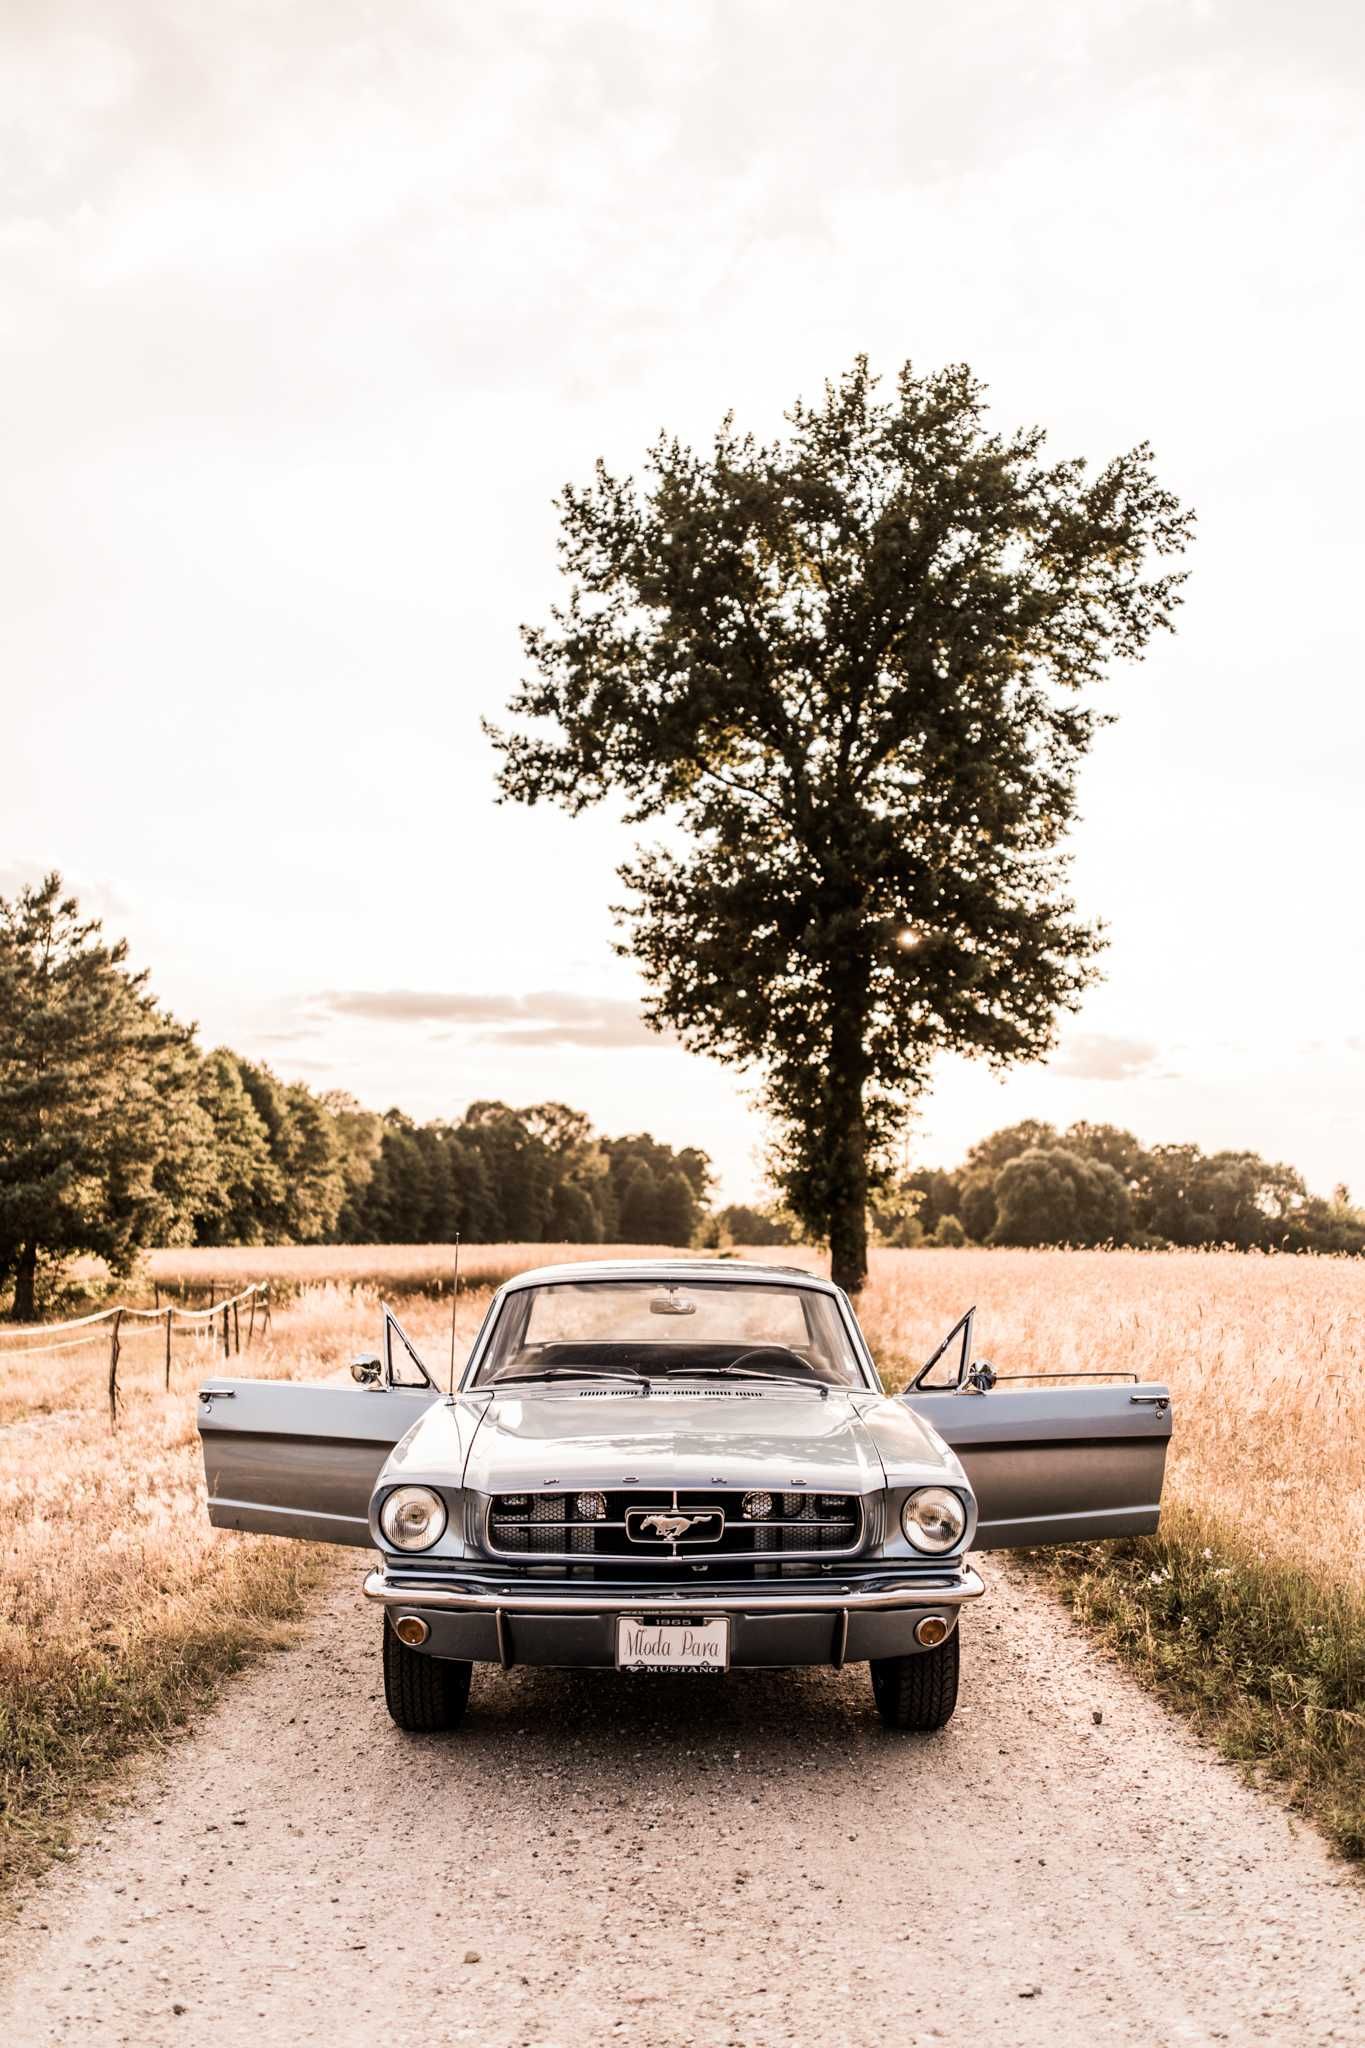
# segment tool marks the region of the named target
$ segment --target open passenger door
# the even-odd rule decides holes
[[[214,1378],[205,1382],[199,1393],[198,1424],[202,1440],[210,1521],[214,1526],[369,1547],[368,1510],[374,1483],[391,1449],[440,1395],[416,1348],[385,1307],[383,1357],[357,1360],[351,1372],[362,1384]]]
[[[979,1522],[972,1549],[988,1550],[1151,1533],[1157,1529],[1166,1454],[1172,1427],[1171,1400],[1166,1385],[1113,1383],[1025,1389],[1001,1386],[991,1366],[971,1360],[972,1311],[968,1312],[902,1398],[957,1452],[978,1500]],[[963,1339],[955,1386],[928,1388],[921,1383],[960,1331]]]

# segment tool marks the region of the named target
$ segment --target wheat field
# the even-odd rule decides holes
[[[976,1349],[1002,1372],[1106,1370],[1168,1383],[1172,1391],[1174,1423],[1166,1496],[1239,1529],[1256,1553],[1284,1557],[1365,1590],[1365,1261],[1216,1252],[999,1251],[874,1253],[872,1283],[861,1303],[860,1315],[888,1383],[899,1387],[964,1307],[977,1304]]]
[[[308,1547],[211,1531],[205,1515],[193,1391],[206,1372],[326,1378],[378,1340],[381,1294],[393,1302],[439,1379],[449,1362],[451,1248],[391,1246],[155,1253],[140,1290],[224,1290],[261,1277],[279,1284],[272,1327],[241,1359],[223,1360],[220,1334],[176,1334],[171,1389],[163,1387],[163,1328],[124,1331],[119,1428],[111,1430],[106,1401],[107,1331],[72,1351],[38,1356],[41,1330],[0,1339],[0,1800],[0,1864],[23,1869],[61,1845],[76,1791],[123,1753],[181,1720],[241,1658],[284,1641],[326,1559]],[[1365,1262],[1220,1254],[945,1250],[877,1251],[859,1311],[888,1385],[899,1388],[966,1307],[977,1305],[977,1350],[1003,1373],[1115,1370],[1169,1383],[1176,1416],[1164,1521],[1205,1574],[1276,1570],[1321,1590],[1328,1604],[1302,1627],[1320,1631],[1365,1592]],[[506,1245],[464,1248],[461,1353],[500,1279],[530,1265],[603,1254],[598,1247]],[[813,1252],[741,1253],[819,1269]]]

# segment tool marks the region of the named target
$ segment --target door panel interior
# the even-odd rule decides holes
[[[907,1394],[906,1401],[957,1452],[977,1498],[980,1516],[974,1550],[1028,1546],[1152,1532],[1157,1528],[1166,1454],[1171,1432],[1170,1394],[1164,1386],[1100,1385],[1018,1391],[997,1387],[985,1394],[946,1392]]]
[[[439,1395],[430,1387],[360,1387],[284,1381],[213,1379],[201,1388],[198,1407],[211,1521],[215,1526],[369,1547],[368,1508],[375,1479],[393,1447]]]

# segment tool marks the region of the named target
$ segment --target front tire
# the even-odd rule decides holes
[[[902,1656],[870,1660],[872,1688],[884,1727],[893,1731],[931,1732],[946,1726],[956,1708],[959,1672],[959,1629],[955,1627],[943,1643],[932,1649]]]
[[[423,1655],[402,1643],[385,1617],[383,1635],[383,1664],[385,1699],[390,1716],[400,1729],[415,1733],[445,1732],[457,1728],[464,1718],[472,1679],[472,1663]]]

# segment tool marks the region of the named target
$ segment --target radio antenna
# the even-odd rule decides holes
[[[460,1248],[460,1236],[457,1232],[455,1240],[454,1276],[453,1287],[451,1329],[449,1393],[452,1400],[455,1390],[456,1346],[459,1288]]]

